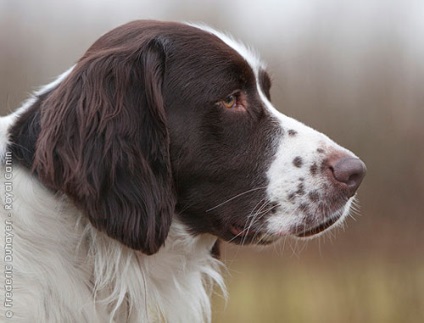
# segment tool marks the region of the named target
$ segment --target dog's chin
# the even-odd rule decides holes
[[[297,238],[307,238],[307,239],[316,237],[317,236],[321,235],[328,231],[329,231],[335,227],[336,227],[336,222],[337,224],[342,216],[343,215],[337,215],[332,217],[321,223],[314,226],[308,227],[303,229],[295,228],[293,233],[291,234]]]
[[[271,232],[267,230],[264,230],[262,225],[261,229],[253,227],[242,226],[238,224],[231,224],[225,238],[229,242],[241,245],[245,245],[249,244],[254,245],[269,245],[279,240],[280,238],[289,236],[297,239],[308,240],[323,235],[337,227],[343,222],[349,212],[350,206],[350,202],[347,205],[329,215],[325,216],[323,221],[313,221],[309,224],[302,223],[293,225],[286,230],[281,230],[277,232]]]
[[[312,239],[319,236],[323,235],[335,228],[339,226],[344,220],[349,212],[350,204],[325,217],[323,221],[307,225],[303,224],[293,226],[290,230],[290,235],[296,238],[303,239]]]

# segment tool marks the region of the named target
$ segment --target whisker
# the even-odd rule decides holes
[[[272,234],[268,233],[267,232],[267,224],[266,222],[262,222],[257,229],[253,239],[254,240],[257,238],[257,243],[261,243],[263,241],[267,241],[271,236],[272,238]],[[257,223],[258,223],[260,219],[274,209],[279,207],[280,205],[272,203],[269,200],[268,202],[264,204],[259,212],[255,215],[255,219]],[[258,240],[257,237],[259,234],[260,236]],[[274,250],[275,248],[275,244],[274,244]]]
[[[269,203],[269,202],[262,199],[253,209],[249,217],[251,217],[251,220],[246,223],[246,226],[249,222],[244,240],[242,243],[243,245],[251,227],[253,226],[260,215],[265,214],[267,214],[262,211]],[[258,210],[256,212],[255,209],[259,206],[260,206]],[[256,238],[257,232],[253,238],[254,239]],[[255,212],[254,214],[252,213]]]
[[[264,210],[269,204],[271,202],[267,201],[264,204],[265,200],[266,199],[261,199],[255,206],[247,217],[247,219],[249,219],[245,224],[242,231],[230,240],[228,241],[230,242],[234,240],[236,238],[242,235],[243,235],[243,238],[240,244],[242,247],[246,242],[246,240],[248,236],[248,234],[253,225],[255,225],[260,218],[268,212],[268,209]],[[253,238],[254,240],[256,237],[257,232]]]
[[[272,202],[268,201],[266,202],[255,216],[256,220],[258,220],[259,221],[263,216],[267,214],[272,210],[280,206],[278,204],[274,204],[273,203],[271,207],[268,206],[272,204],[270,203]],[[253,239],[257,239],[256,238],[259,233],[263,233],[263,229],[266,228],[266,223],[262,223],[257,230],[257,232],[253,238]],[[258,241],[259,242],[263,241],[267,236],[268,234],[265,233]]]
[[[244,192],[238,194],[223,202],[205,211],[205,212],[209,212],[228,203],[229,202],[244,195],[258,190],[265,189],[266,187],[267,186],[264,186],[260,187],[254,188]]]
[[[246,236],[242,239],[241,245],[244,245],[247,234],[251,226],[247,223],[250,223],[255,220],[254,219],[255,217],[251,214],[256,211],[255,210],[264,200],[265,199],[261,199],[255,206],[252,210],[248,218],[251,218],[251,220],[246,222],[244,227],[243,230],[230,240],[228,241],[230,242],[242,235]]]

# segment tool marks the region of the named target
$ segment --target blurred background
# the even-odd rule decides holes
[[[127,21],[143,18],[183,21],[204,22],[231,34],[257,49],[266,62],[273,79],[272,99],[274,103],[283,113],[296,118],[325,133],[353,151],[367,163],[368,173],[359,191],[360,210],[349,218],[345,227],[316,240],[305,243],[288,239],[274,246],[265,248],[225,246],[223,260],[229,268],[226,274],[230,297],[226,305],[218,291],[214,298],[214,322],[256,322],[260,323],[277,322],[338,322],[424,322],[424,1],[402,0],[349,0],[175,1],[96,0],[28,1],[0,0],[0,104],[2,116],[9,113],[38,86],[47,83],[74,63],[101,34]]]

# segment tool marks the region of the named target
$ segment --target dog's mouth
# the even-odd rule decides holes
[[[261,227],[250,226],[246,224],[242,225],[239,223],[234,223],[229,226],[229,235],[230,233],[229,241],[238,244],[256,244],[265,245],[270,244],[282,237],[290,235],[299,238],[309,238],[320,234],[336,224],[345,215],[344,208],[342,208],[330,216],[324,221],[320,223],[316,223],[311,225],[301,224],[296,225],[285,231],[277,234],[268,232],[260,229]]]
[[[251,228],[234,223],[230,226],[230,230],[231,234],[235,237],[245,238],[249,237],[253,237],[258,234],[258,232],[252,228]]]
[[[299,238],[305,238],[312,237],[323,232],[335,224],[341,218],[342,214],[337,214],[337,215],[330,218],[324,222],[316,226],[311,227],[313,228],[309,228],[299,227],[300,226],[295,227],[293,231],[295,232],[294,235]]]
[[[272,237],[264,232],[236,224],[230,225],[230,231],[232,235],[231,241],[237,243],[244,243],[268,244],[272,243],[282,235]],[[342,214],[337,215],[332,217],[326,221],[318,225],[311,227],[306,228],[305,226],[297,226],[292,229],[293,235],[299,238],[307,238],[312,237],[321,233],[325,231],[334,225],[341,218]]]

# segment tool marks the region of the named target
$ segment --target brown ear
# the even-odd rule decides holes
[[[166,239],[173,215],[175,203],[169,154],[169,137],[162,93],[165,54],[159,41],[151,40],[136,51],[119,47],[109,50],[90,52],[77,64],[71,73],[47,99],[41,108],[40,132],[36,145],[33,169],[45,184],[67,194],[88,217],[94,226],[129,247],[150,254],[157,252]]]

